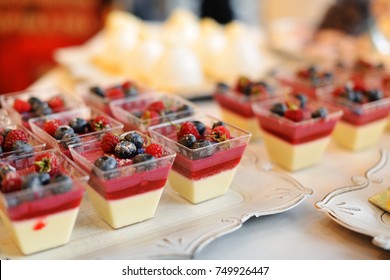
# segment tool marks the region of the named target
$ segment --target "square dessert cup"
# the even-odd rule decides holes
[[[235,85],[229,85],[222,83],[218,83],[215,88],[213,96],[221,110],[222,118],[226,122],[241,128],[252,133],[251,140],[256,140],[261,138],[261,135],[256,117],[252,109],[252,103],[258,100],[265,100],[277,96],[282,95],[286,92],[287,88],[283,88],[276,80],[268,77],[258,81],[252,81],[244,77],[240,77],[237,81]]]
[[[1,149],[0,156],[1,160],[5,159],[7,157],[15,155],[17,156],[22,154],[36,152],[44,150],[46,147],[46,143],[37,136],[23,126],[16,124],[9,124],[2,127],[0,127],[0,134],[3,138],[1,145],[0,144]],[[17,148],[11,150],[7,150],[4,146],[5,145],[4,138],[5,133],[2,131],[10,131],[13,130],[18,130],[23,131],[26,137],[27,141],[30,145],[27,149],[23,147]],[[15,142],[16,138],[14,139],[12,138],[11,142]],[[28,150],[31,148],[33,150]]]
[[[128,160],[119,159],[115,157],[119,166],[115,170],[105,171],[98,168],[94,165],[95,161],[102,156],[107,155],[101,148],[101,140],[95,139],[88,142],[75,144],[71,145],[70,148],[74,161],[90,174],[89,186],[87,188],[87,193],[99,216],[113,228],[115,229],[130,225],[147,220],[154,217],[160,199],[175,157],[175,153],[166,147],[163,147],[163,156],[156,158],[152,161],[146,161],[133,164]],[[122,133],[121,138],[125,135],[134,131]],[[139,132],[138,133],[147,139],[146,135]],[[151,143],[156,143],[151,138]]]
[[[88,174],[57,150],[46,150],[26,155],[9,158],[1,162],[2,168],[6,165],[11,165],[17,175],[26,178],[25,176],[30,176],[36,171],[35,162],[38,157],[49,154],[57,158],[60,174],[65,174],[70,177],[63,181],[56,179],[55,174],[51,175],[50,182],[42,186],[31,186],[27,188],[6,193],[0,192],[0,215],[7,231],[22,253],[26,255],[57,247],[68,243],[70,239],[79,210],[88,178]],[[2,182],[4,187],[4,181],[9,175],[3,177]]]
[[[115,118],[122,122],[125,126],[125,130],[138,130],[144,133],[147,133],[150,126],[171,121],[182,118],[188,117],[195,114],[196,108],[194,104],[178,96],[171,96],[160,94],[146,94],[140,97],[121,99],[110,102],[109,106]],[[164,107],[160,109],[161,101]]]
[[[54,87],[49,88],[33,89],[28,90],[5,94],[0,96],[0,101],[1,105],[7,112],[10,116],[14,123],[20,124],[30,129],[28,121],[31,118],[42,116],[74,109],[79,108],[85,106],[83,101],[75,95],[60,88]],[[32,97],[37,98],[43,102],[46,106],[42,108],[50,107],[50,110],[37,110],[34,112],[31,105],[31,110],[21,113],[14,108],[15,100],[20,99],[26,102]],[[62,105],[54,102],[49,107],[49,100],[56,97],[58,97],[63,100]]]
[[[29,124],[33,133],[34,133],[44,141],[46,142],[49,148],[54,148],[59,150],[70,158],[72,158],[71,154],[68,148],[70,143],[75,143],[79,141],[86,142],[90,140],[100,136],[101,132],[111,131],[114,133],[121,133],[123,129],[123,124],[99,110],[92,108],[86,107],[41,117],[29,119]],[[78,133],[73,137],[67,138],[65,142],[62,140],[58,140],[44,130],[44,125],[46,121],[55,119],[60,120],[62,125],[69,125],[69,123],[72,119],[77,117],[89,121],[99,116],[102,116],[108,119],[110,123],[110,127],[95,131],[92,131],[84,133]]]
[[[77,85],[76,86],[76,90],[83,99],[88,106],[94,107],[102,111],[111,116],[114,116],[110,108],[109,103],[114,100],[139,96],[139,95],[144,93],[149,92],[148,90],[137,83],[136,82],[124,79],[114,79],[116,80],[93,81],[86,81]]]
[[[166,123],[151,127],[149,129],[150,134],[153,139],[176,152],[176,158],[168,178],[170,186],[174,190],[180,195],[190,202],[196,204],[225,194],[228,190],[234,177],[243,154],[252,134],[234,126],[224,123],[224,126],[230,131],[231,139],[218,143],[214,143],[209,146],[193,149],[187,147],[179,143],[176,135],[178,127],[185,122],[201,121],[206,127],[205,135],[210,135],[213,124],[221,121],[213,117],[205,115],[197,115],[192,117],[175,121],[171,123]]]
[[[286,101],[286,97],[279,97],[272,99],[253,103],[253,109],[258,119],[267,151],[271,160],[280,166],[290,171],[294,171],[317,164],[321,160],[330,140],[330,137],[336,124],[342,116],[343,111],[326,103],[309,98],[304,109],[301,109],[303,113],[303,120],[299,121],[294,121],[278,114],[272,112],[271,109],[274,105],[280,103],[284,104]],[[311,114],[321,108],[325,108],[327,112],[325,116],[312,118]]]
[[[341,95],[339,87],[331,94],[322,97],[322,100],[337,107],[343,111],[343,115],[341,119],[337,124],[333,133],[334,140],[342,147],[352,151],[360,150],[374,146],[383,134],[389,121],[390,105],[390,92],[384,91],[383,97],[378,100],[360,103],[349,100]]]

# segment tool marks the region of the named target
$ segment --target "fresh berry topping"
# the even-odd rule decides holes
[[[90,90],[93,94],[97,94],[96,95],[101,97],[105,97],[105,93],[103,89],[102,88],[97,86],[94,86],[90,88]]]
[[[140,154],[136,155],[133,159],[133,164],[139,163],[151,160],[153,160],[156,158],[150,154]]]
[[[50,119],[45,122],[43,126],[43,130],[49,134],[49,135],[54,136],[55,131],[56,131],[61,124],[61,121],[57,119]]]
[[[101,146],[102,150],[106,153],[114,153],[115,151],[115,146],[120,142],[119,137],[111,132],[106,132],[102,138],[101,142]]]
[[[213,146],[211,142],[207,140],[197,140],[191,147],[191,149],[198,149],[203,148],[198,152],[193,154],[193,159],[197,159],[211,156],[214,154],[214,150]]]
[[[75,133],[85,133],[89,131],[90,129],[90,124],[84,118],[76,117],[69,121],[69,126],[72,127]]]
[[[193,123],[201,136],[203,136],[205,132],[206,128],[205,124],[199,121],[193,121]]]
[[[116,156],[122,159],[128,159],[133,158],[136,154],[137,149],[134,143],[125,140],[120,142],[119,142],[115,147],[114,151]]]
[[[54,194],[58,194],[65,193],[71,190],[73,186],[73,183],[71,177],[65,174],[60,173],[62,174],[57,174],[53,179],[53,183],[57,183],[58,185],[52,189],[52,193]]]
[[[97,131],[105,129],[110,127],[111,123],[109,119],[107,117],[103,116],[96,116],[95,118],[91,120],[91,128],[93,131]]]
[[[44,102],[37,106],[35,110],[34,111],[35,115],[39,116],[43,116],[52,114],[53,112],[53,111],[49,106],[48,104]]]
[[[231,137],[229,130],[224,126],[216,126],[218,127],[214,127],[211,131],[211,139],[215,142],[222,142],[232,138]]]
[[[29,102],[23,100],[18,98],[16,98],[14,102],[13,107],[17,112],[22,113],[29,112],[31,110],[31,106]]]
[[[217,92],[226,92],[230,89],[229,85],[226,85],[228,84],[222,82],[218,82],[216,85],[216,88]]]
[[[192,147],[193,144],[197,141],[196,137],[192,134],[187,134],[183,136],[177,141],[184,146],[189,148]]]
[[[118,165],[116,159],[110,156],[102,156],[98,158],[94,163],[95,166],[103,171],[107,171],[116,169]]]
[[[36,155],[34,164],[36,172],[48,172],[51,176],[55,175],[59,173],[59,170],[60,162],[57,156],[51,153],[43,153],[43,154]]]
[[[299,102],[299,107],[303,109],[304,108],[305,108],[307,101],[307,96],[303,94],[296,94],[295,97]]]
[[[140,154],[144,154],[145,152],[145,148],[141,148],[137,149],[137,152],[135,153]]]
[[[210,146],[212,145],[210,141],[206,140],[197,140],[191,147],[191,149],[196,149],[205,147]]]
[[[122,98],[124,97],[124,93],[122,89],[119,87],[111,87],[113,88],[106,89],[105,96],[111,99],[117,99]]]
[[[53,96],[53,97],[49,99],[48,104],[49,107],[54,111],[58,112],[63,110],[65,106],[65,104],[64,99],[60,96]]]
[[[311,117],[314,118],[325,118],[327,116],[328,112],[328,110],[326,108],[322,107],[318,109],[311,114]]]
[[[21,190],[22,184],[22,179],[16,172],[14,173],[8,173],[1,181],[1,192],[6,193],[17,191]]]
[[[194,123],[187,121],[185,122],[184,122],[180,125],[178,130],[177,133],[177,139],[179,139],[183,137],[184,135],[191,134],[195,136],[197,140],[201,139],[201,136]]]
[[[216,121],[218,122],[214,122],[212,126],[212,129],[219,126],[224,126],[224,122],[220,121]]]
[[[372,90],[368,90],[366,93],[367,98],[369,102],[375,101],[379,100],[383,98],[383,92],[380,90],[374,89]]]
[[[236,91],[243,93],[245,93],[246,89],[250,87],[251,82],[249,78],[244,76],[242,76],[238,78],[235,88],[236,88]]]
[[[42,102],[39,98],[35,97],[30,97],[28,100],[28,102],[30,105],[33,111],[35,111],[42,105],[43,101]]]
[[[303,120],[304,119],[304,115],[302,110],[300,109],[290,109],[285,112],[284,117],[295,122],[299,122]]]
[[[132,142],[137,148],[138,149],[143,147],[145,139],[144,141],[144,139],[139,133],[135,132],[129,132],[131,133],[127,133],[123,138],[125,140]]]
[[[28,142],[28,137],[25,131],[18,129],[14,129],[10,131],[9,131],[7,135],[4,140],[3,147],[4,151],[11,151],[15,141],[20,140],[26,142]]]
[[[21,187],[22,190],[29,189],[36,190],[42,187],[43,186],[41,181],[40,176],[38,173],[31,173],[24,177],[23,176]]]
[[[0,162],[0,181],[4,178],[6,174],[11,173],[16,173],[16,168],[11,165],[7,164],[3,162]]]
[[[4,139],[5,139],[9,132],[13,130],[10,128],[5,128],[3,130],[2,128],[0,135],[1,133],[1,137],[2,135]]]
[[[73,144],[80,143],[81,141],[81,139],[78,134],[74,133],[69,133],[65,134],[63,138],[61,139],[61,143],[64,148],[68,148],[70,144],[71,145]]]
[[[13,144],[12,149],[10,150],[15,151],[15,154],[18,155],[30,153],[32,153],[34,150],[33,146],[27,142],[20,140],[16,140]]]
[[[284,116],[285,112],[287,111],[287,107],[285,103],[277,103],[273,105],[270,110],[271,112],[280,116]]]
[[[166,109],[166,108],[165,104],[161,101],[155,101],[148,105],[147,109],[153,111],[160,112]]]
[[[158,144],[154,143],[153,143],[149,145],[145,148],[145,153],[149,154],[155,157],[155,158],[159,158],[163,156],[164,156],[164,151],[163,147]]]
[[[39,176],[40,180],[42,184],[42,185],[46,185],[50,183],[51,179],[50,174],[46,172],[42,172],[37,174],[39,174]]]
[[[73,134],[74,132],[73,128],[67,125],[60,125],[56,130],[54,134],[54,138],[57,140],[61,140],[67,134]]]
[[[143,120],[151,120],[149,124],[150,125],[154,125],[159,123],[158,119],[160,116],[160,115],[157,111],[151,110],[145,110],[142,114],[140,118]]]

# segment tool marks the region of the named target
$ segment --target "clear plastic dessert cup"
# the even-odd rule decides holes
[[[0,157],[2,160],[7,157],[15,155],[20,155],[28,153],[36,152],[44,150],[46,147],[46,143],[37,136],[23,126],[16,124],[9,124],[0,128],[0,133],[2,141],[0,147],[1,148]],[[7,138],[12,136],[10,135],[8,136],[9,132],[15,130],[19,131],[23,134],[23,138]],[[17,143],[18,139],[23,142],[27,144],[23,144]],[[9,144],[14,143],[11,145]]]
[[[195,114],[196,108],[194,104],[184,99],[177,96],[170,96],[159,94],[151,94],[134,98],[122,99],[112,101],[109,105],[113,114],[113,116],[124,124],[126,130],[139,130],[144,133],[147,133],[150,126],[172,121],[178,119],[188,117]]]
[[[31,118],[37,117],[70,110],[85,106],[84,101],[75,95],[60,88],[53,87],[49,88],[34,89],[6,94],[0,96],[1,106],[7,111],[14,123],[20,124],[30,129],[28,121]],[[29,103],[31,105],[19,105],[17,100],[20,100],[25,103]]]
[[[7,231],[22,253],[26,255],[60,246],[68,243],[70,239],[79,210],[88,176],[83,170],[61,153],[55,150],[47,150],[23,156],[9,158],[1,162],[0,170],[2,174],[2,190],[0,193],[0,215]],[[58,172],[52,174],[42,186],[40,178],[38,184],[34,179],[38,177],[30,178],[37,174],[36,163],[41,156],[45,156],[48,154],[55,157],[58,165]],[[21,189],[17,190],[5,189],[6,183],[16,178],[21,178],[22,182]],[[7,185],[14,187],[16,183]]]
[[[256,140],[261,138],[261,136],[257,121],[252,109],[252,103],[258,100],[263,100],[285,94],[288,89],[281,87],[277,81],[269,78],[257,81],[250,81],[248,78],[240,77],[235,85],[230,85],[219,83],[216,85],[213,96],[220,108],[223,120],[240,128],[248,131],[252,133],[251,140]],[[242,82],[246,85],[239,86]]]
[[[206,139],[211,133],[212,125],[221,121],[210,116],[202,115],[197,115],[192,117],[158,125],[148,128],[152,138],[178,153],[169,176],[169,183],[172,189],[191,203],[199,203],[225,194],[228,190],[234,177],[243,154],[252,134],[229,124],[224,123],[224,126],[229,130],[231,137],[219,143],[211,142],[211,145],[194,149],[186,147],[178,142],[177,135],[178,126],[181,126],[185,122],[200,121],[205,125],[206,129],[204,133]]]
[[[368,97],[373,100],[367,100],[367,92],[363,88],[352,90],[355,93],[348,93],[349,99],[347,96],[345,88],[338,88],[331,94],[322,97],[322,100],[337,107],[343,111],[343,116],[341,120],[337,125],[333,134],[333,138],[340,146],[349,150],[354,151],[373,147],[377,143],[384,132],[389,121],[390,105],[390,92],[386,91],[378,90],[374,88],[369,90],[373,95],[380,94],[376,97]],[[361,101],[350,99],[349,98],[357,98]]]
[[[123,124],[115,119],[100,111],[93,108],[85,107],[77,109],[41,117],[29,119],[29,124],[33,133],[40,137],[44,141],[46,142],[49,148],[54,148],[59,150],[70,158],[71,158],[71,154],[68,148],[69,145],[79,142],[86,142],[99,136],[102,132],[111,131],[120,134],[123,130]],[[51,120],[59,120],[62,125],[69,125],[70,121],[77,117],[85,120],[89,123],[97,117],[103,117],[109,120],[109,126],[100,128],[97,130],[89,129],[85,132],[81,133],[76,133],[71,137],[64,136],[63,138],[58,140],[44,129],[45,123]]]
[[[0,127],[3,127],[12,123],[12,121],[9,115],[6,110],[2,109],[0,109]]]
[[[342,116],[342,110],[320,101],[316,101],[312,99],[308,99],[305,108],[301,109],[302,113],[303,119],[299,121],[295,121],[288,118],[284,115],[280,115],[270,111],[276,104],[284,104],[286,101],[286,97],[279,97],[265,101],[260,101],[253,103],[253,110],[256,114],[268,154],[271,160],[280,166],[290,171],[294,171],[314,165],[320,162],[328,145],[332,133],[336,124]],[[325,115],[317,117],[311,115],[319,109],[327,111]]]
[[[91,175],[87,192],[89,197],[100,217],[112,227],[115,229],[130,225],[153,218],[157,208],[165,185],[175,157],[175,153],[169,149],[164,147],[162,156],[148,161],[133,163],[131,159],[121,159],[112,154],[108,154],[103,151],[101,145],[101,140],[97,139],[88,142],[71,145],[70,148],[74,161]],[[108,155],[114,157],[118,164],[117,169],[104,171],[96,166],[95,163],[98,159]],[[121,138],[125,135],[134,131],[122,133]],[[143,133],[137,132],[146,139],[148,139]]]

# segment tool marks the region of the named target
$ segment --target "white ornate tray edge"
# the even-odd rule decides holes
[[[386,250],[390,250],[390,224],[386,224],[384,217],[389,217],[390,215],[385,211],[378,208],[375,211],[375,217],[371,217],[379,221],[374,227],[364,224],[357,226],[348,216],[354,211],[363,211],[369,207],[377,208],[375,206],[371,205],[367,198],[364,205],[362,204],[355,207],[350,207],[345,203],[341,206],[341,202],[337,204],[332,201],[350,192],[355,192],[362,191],[376,184],[382,185],[384,182],[383,178],[377,174],[389,164],[389,153],[381,148],[378,162],[371,168],[367,170],[363,176],[351,176],[352,185],[341,187],[327,194],[322,200],[315,203],[315,207],[320,211],[324,212],[333,220],[343,226],[353,231],[369,236],[373,237],[372,242],[375,246]],[[340,208],[344,206],[344,210],[340,211]]]

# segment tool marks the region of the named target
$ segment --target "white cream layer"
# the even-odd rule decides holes
[[[163,190],[163,188],[154,191],[150,191],[142,194],[135,195],[125,198],[113,200],[106,200],[90,186],[88,186],[87,191],[89,198],[100,216],[113,228],[119,228],[153,218]]]
[[[171,169],[168,179],[171,187],[184,198],[193,203],[198,203],[217,197],[226,193],[237,170],[237,166],[233,168],[219,173],[202,179],[196,180],[192,180]]]

